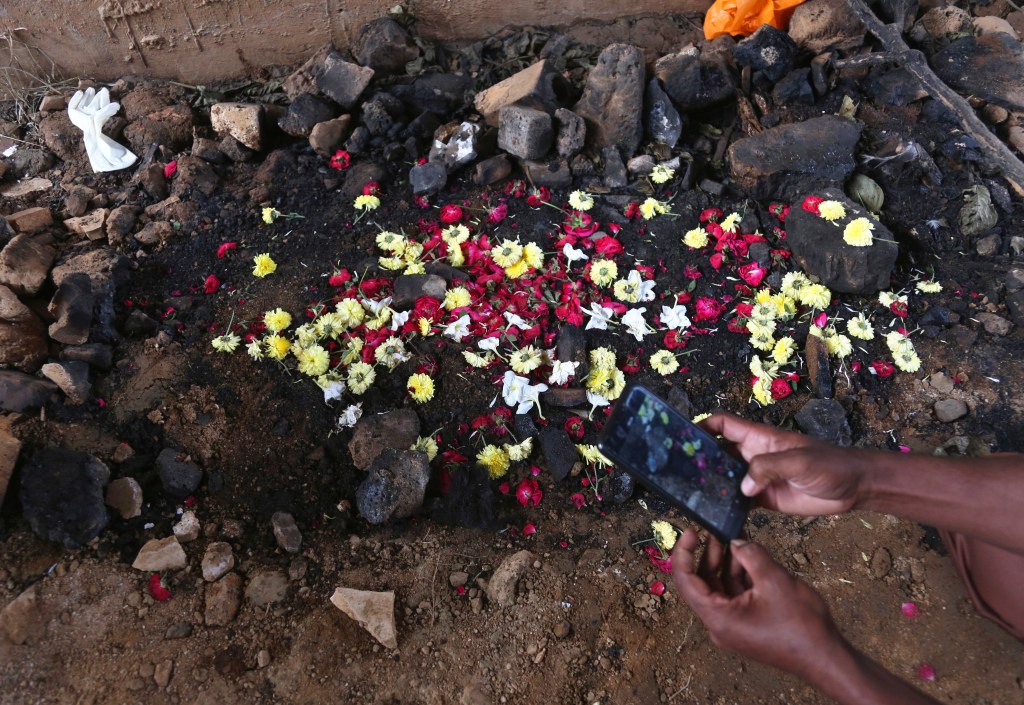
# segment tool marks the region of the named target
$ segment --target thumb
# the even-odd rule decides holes
[[[757,544],[742,540],[733,540],[731,544],[733,559],[738,562],[750,577],[752,583],[756,587],[759,582],[772,579],[785,571],[768,553],[764,548]]]

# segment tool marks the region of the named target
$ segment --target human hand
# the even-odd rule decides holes
[[[717,413],[702,422],[703,428],[732,442],[749,467],[740,489],[747,496],[755,497],[758,505],[778,511],[806,516],[844,513],[853,508],[857,502],[869,461],[862,450],[836,447],[799,433],[784,431],[766,425],[748,421],[727,413]]]
[[[682,597],[706,626],[712,643],[721,648],[810,679],[823,662],[824,655],[842,649],[845,644],[836,627],[823,600],[816,592],[776,563],[761,546],[743,541],[733,541],[729,555],[717,540],[712,537],[700,562],[695,557],[700,537],[692,530],[687,530],[678,540],[672,555],[673,580]]]

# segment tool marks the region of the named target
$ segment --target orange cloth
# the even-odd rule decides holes
[[[736,35],[750,35],[763,25],[768,24],[778,29],[784,30],[788,28],[789,19],[795,8],[805,0],[716,0],[706,13],[704,28],[705,39],[711,40],[723,34]]]

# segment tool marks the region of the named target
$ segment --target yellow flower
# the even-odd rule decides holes
[[[773,336],[773,330],[767,327],[759,326],[756,331],[752,331],[750,341],[751,345],[757,349],[766,352],[773,351],[776,343]],[[753,321],[748,321],[748,328],[750,323],[756,323]]]
[[[448,311],[469,306],[472,301],[471,293],[465,288],[460,286],[447,291],[445,295],[444,306]]]
[[[263,321],[267,329],[273,333],[277,333],[287,328],[291,325],[292,319],[291,314],[280,308],[265,312]]]
[[[902,351],[894,354],[894,364],[902,371],[910,373],[914,373],[920,370],[921,362],[919,357],[916,352],[911,349]]]
[[[662,164],[658,164],[651,170],[650,177],[654,183],[661,184],[665,183],[673,177],[675,173],[674,169]]]
[[[856,338],[864,340],[872,340],[874,337],[874,331],[872,325],[864,315],[861,313],[850,319],[847,324],[847,328],[850,335]]]
[[[253,339],[246,347],[247,352],[253,360],[261,360],[264,356],[262,346],[259,340]]]
[[[442,230],[442,237],[450,246],[458,245],[466,241],[470,237],[470,232],[467,226],[459,224],[460,225],[452,225]]]
[[[317,333],[315,327],[312,325],[307,323],[300,326],[296,329],[295,334],[296,341],[295,345],[302,348],[306,348],[316,343],[317,337]]]
[[[609,401],[613,401],[619,397],[624,389],[625,385],[625,378],[623,372],[616,368],[600,368],[592,370],[587,382],[587,386],[588,390],[603,397]]]
[[[835,330],[830,328],[825,335],[825,342],[829,353],[840,359],[847,357],[852,351],[852,345],[850,339],[845,335],[836,333]]]
[[[776,342],[772,352],[773,359],[780,365],[788,363],[792,357],[796,350],[796,345],[794,339],[788,336],[780,339]]]
[[[760,377],[753,386],[752,393],[757,402],[764,406],[772,405],[775,401],[771,392],[771,380],[767,377]]]
[[[701,228],[695,228],[690,230],[684,235],[683,242],[684,244],[692,249],[697,249],[705,247],[708,244],[709,240],[707,233]]]
[[[424,274],[426,270],[422,262],[414,262],[407,265],[404,270],[404,274],[408,275],[419,274]]]
[[[868,218],[862,217],[850,221],[845,227],[843,236],[844,240],[848,245],[860,247],[870,246],[873,242],[873,238],[872,231],[874,226]]]
[[[435,440],[430,437],[419,437],[410,448],[410,450],[424,452],[428,458],[428,462],[432,462],[438,453],[438,446]]]
[[[378,247],[397,256],[402,255],[406,246],[406,242],[402,236],[390,231],[381,231],[376,237],[376,243]]]
[[[297,356],[298,364],[298,369],[302,373],[312,377],[317,377],[325,373],[329,367],[330,359],[328,351],[318,344],[314,344],[302,350]]]
[[[456,245],[449,247],[448,257],[449,261],[453,267],[457,267],[462,266],[465,262],[465,255],[460,246]]]
[[[406,263],[413,263],[420,257],[423,251],[423,244],[416,242],[407,242],[404,250],[402,254],[402,257]]]
[[[742,218],[737,212],[732,212],[719,224],[723,231],[728,232],[732,232],[736,231]]]
[[[430,318],[420,317],[417,321],[418,330],[421,336],[427,337],[431,335],[433,331],[433,323]]]
[[[225,334],[214,338],[211,342],[212,347],[219,352],[232,353],[236,350],[242,340],[238,335],[231,333],[225,333]]]
[[[378,260],[378,264],[383,268],[392,271],[394,271],[405,268],[406,264],[400,257],[380,257]]]
[[[592,262],[590,270],[590,279],[596,286],[603,287],[608,285],[615,281],[617,274],[617,267],[616,263],[610,260],[603,259]]]
[[[845,208],[841,202],[833,200],[826,200],[819,203],[818,209],[820,216],[826,220],[832,222],[846,216],[846,212]]]
[[[613,369],[616,365],[616,357],[614,352],[608,348],[604,347],[599,347],[590,351],[589,360],[591,368],[598,369]]]
[[[493,357],[489,352],[482,355],[469,350],[463,351],[463,357],[469,365],[475,368],[484,368],[491,364]]]
[[[754,318],[749,318],[746,325],[748,331],[754,336],[762,336],[766,334],[770,336],[775,332],[776,324],[774,320],[770,319],[766,321],[760,321]]]
[[[380,200],[377,196],[364,194],[357,196],[354,202],[354,208],[358,210],[368,211],[377,209],[380,205]]]
[[[406,350],[402,340],[394,336],[390,336],[379,345],[374,352],[375,360],[385,365],[390,369],[393,369],[410,357]]]
[[[535,269],[540,268],[543,264],[543,252],[539,246],[534,243],[528,243],[523,248],[522,257],[522,261],[525,261],[528,266]]]
[[[514,445],[510,444],[505,444],[503,448],[511,461],[518,462],[527,460],[533,449],[533,437],[528,437],[519,443]]]
[[[891,352],[895,355],[904,352],[914,352],[915,349],[911,340],[906,336],[896,331],[886,334],[886,343]]]
[[[710,413],[702,413],[693,417],[692,422],[698,425],[702,421],[706,419],[711,417],[713,415]]]
[[[776,316],[784,320],[788,320],[795,316],[797,312],[797,307],[796,302],[792,297],[779,293],[771,297],[771,302],[776,308]]]
[[[660,214],[667,214],[669,210],[668,204],[657,200],[650,196],[638,207],[644,219],[649,220]]]
[[[595,465],[595,467],[600,468],[611,467],[613,464],[610,459],[603,455],[595,445],[587,444],[576,444],[576,448],[579,454],[586,463]]]
[[[281,215],[279,211],[271,207],[266,207],[262,209],[262,218],[263,222],[267,224],[271,224]]]
[[[345,326],[352,327],[358,326],[365,319],[365,311],[359,302],[355,299],[344,299],[336,305],[335,309],[336,313],[340,316]]]
[[[495,263],[502,267],[510,267],[518,262],[522,259],[523,249],[519,243],[505,238],[498,246],[492,248],[491,252],[491,256]]]
[[[574,209],[580,211],[588,211],[593,207],[594,201],[591,195],[583,191],[577,190],[571,193],[568,200],[570,206]]]
[[[497,479],[505,475],[509,467],[510,459],[506,451],[499,447],[492,444],[488,444],[476,456],[476,461],[486,468],[491,479]]]
[[[650,359],[651,366],[655,371],[664,376],[671,374],[679,368],[679,364],[677,358],[669,350],[659,350],[652,355]]]
[[[542,353],[532,345],[528,345],[513,353],[510,358],[510,365],[515,372],[522,375],[526,375],[536,369],[542,364]]]
[[[360,395],[367,391],[374,381],[376,376],[375,371],[372,366],[367,363],[361,362],[355,362],[348,368],[347,375],[347,379],[349,390],[356,395]]]
[[[407,387],[413,400],[419,403],[425,403],[434,397],[434,382],[427,374],[417,373],[410,376],[407,382]]]
[[[613,287],[614,296],[621,301],[632,303],[640,301],[641,293],[638,287],[632,282],[624,278],[616,281]]]
[[[257,277],[262,278],[276,271],[277,265],[267,252],[254,256],[254,264],[253,275]]]
[[[339,334],[345,330],[346,326],[345,319],[339,314],[335,312],[327,312],[320,316],[314,323],[314,330],[319,337],[324,338],[336,339]]]
[[[264,342],[267,349],[267,356],[272,359],[279,360],[283,360],[288,354],[291,348],[291,343],[284,337],[275,334],[267,337]]]
[[[795,299],[800,300],[799,292],[811,283],[805,274],[799,271],[794,271],[786,274],[783,278],[781,285],[782,293]]]
[[[801,303],[815,309],[822,310],[828,307],[831,302],[832,294],[828,288],[820,284],[809,284],[800,289],[797,297]]]
[[[666,521],[662,520],[656,520],[651,522],[651,527],[653,531],[655,542],[663,551],[671,551],[676,543],[678,533],[673,525]]]
[[[922,293],[939,293],[942,289],[942,285],[935,281],[921,281],[916,284],[916,290]]]
[[[753,306],[750,317],[754,321],[764,324],[772,323],[773,331],[775,318],[778,314],[778,310],[772,302],[767,303],[758,303]]]
[[[517,279],[525,274],[529,271],[529,266],[525,259],[521,259],[513,265],[505,268],[504,271],[506,275],[511,279]]]

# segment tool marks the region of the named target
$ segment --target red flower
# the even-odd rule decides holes
[[[351,280],[351,275],[347,270],[343,269],[338,272],[329,278],[329,285],[333,287],[338,287],[342,286]]]
[[[516,497],[520,504],[524,506],[537,506],[541,501],[543,493],[540,489],[538,481],[534,479],[523,479],[516,488]]]
[[[421,317],[429,319],[433,322],[437,321],[441,312],[441,303],[438,299],[428,296],[421,296],[416,300],[410,320],[414,320],[418,321]]]
[[[816,215],[820,215],[819,210],[819,205],[825,199],[815,196],[808,196],[802,204],[803,210]]]
[[[917,673],[917,677],[924,681],[936,681],[936,674],[934,668],[928,663],[923,662],[918,666]]]
[[[822,328],[826,327],[827,321],[827,314],[824,312],[822,312],[813,318],[813,322],[815,326]]]
[[[508,207],[506,203],[501,203],[489,212],[487,218],[488,222],[492,224],[497,224],[503,221],[507,217],[508,211]]]
[[[652,545],[648,545],[644,549],[652,563],[660,570],[667,574],[671,574],[672,569],[671,564],[671,557],[664,557],[664,555],[659,548]]]
[[[163,582],[159,573],[155,573],[150,576],[148,585],[149,595],[155,600],[159,602],[164,602],[170,599],[171,595],[171,591]]]
[[[523,527],[522,532],[524,537],[527,536],[533,535],[537,530],[536,526],[532,523],[528,523]]]
[[[725,310],[725,305],[710,297],[699,297],[695,304],[695,312],[693,320],[696,322],[707,320],[717,320]]]
[[[509,494],[510,490],[510,486],[508,482],[503,482],[498,486],[498,490],[500,494],[505,495]]]
[[[372,180],[367,182],[364,186],[362,190],[362,195],[368,195],[379,196],[382,191],[381,185],[376,180]]]
[[[330,166],[337,170],[343,170],[349,167],[351,163],[351,157],[349,153],[343,150],[338,150],[330,159]]]
[[[783,379],[775,379],[771,385],[771,390],[772,398],[778,400],[788,397],[792,391],[788,382]]]
[[[595,249],[598,254],[607,257],[611,257],[621,253],[624,249],[620,242],[616,239],[610,236],[605,236],[595,241]]]
[[[721,268],[723,261],[723,257],[721,253],[714,253],[709,259],[711,265],[713,269],[718,270]]]
[[[526,193],[527,185],[525,181],[521,179],[516,179],[507,183],[504,188],[504,194],[517,198],[523,197]]]
[[[586,501],[585,496],[581,493],[575,493],[570,496],[570,499],[573,503],[577,509],[581,509],[586,505]]]
[[[527,205],[534,208],[539,208],[545,203],[550,201],[550,188],[543,186],[541,187],[532,189],[526,200]]]
[[[724,214],[723,210],[719,208],[709,208],[702,211],[699,216],[700,222],[715,221],[721,219]]]
[[[664,337],[664,345],[667,349],[672,350],[685,348],[687,344],[685,337],[681,338],[684,333],[678,330],[669,330]]]
[[[172,160],[165,165],[164,170],[164,175],[166,179],[172,178],[175,174],[177,170],[177,160]]]
[[[217,258],[224,258],[230,250],[237,249],[237,242],[224,242],[218,247],[217,252]]]
[[[901,606],[901,612],[903,616],[910,618],[917,618],[921,613],[916,603],[910,602],[904,602]]]
[[[738,317],[744,318],[748,318],[752,315],[753,305],[749,303],[741,303],[736,304],[735,309],[734,309]]]
[[[738,271],[740,277],[747,284],[752,287],[758,287],[761,283],[767,273],[766,269],[756,262],[751,262],[740,267]]]
[[[893,301],[890,305],[891,312],[898,317],[905,318],[908,313],[908,307],[907,303],[900,301]]]
[[[206,279],[204,283],[204,292],[207,294],[214,294],[219,288],[221,283],[215,275],[211,274]]]
[[[871,362],[871,365],[878,377],[888,377],[894,374],[895,370],[894,364],[885,360],[877,360]]]
[[[566,421],[564,425],[564,430],[575,440],[581,440],[583,437],[585,432],[583,419],[577,416],[570,416]]]
[[[467,590],[465,585],[460,585],[455,588],[458,596],[463,596],[466,594]]]
[[[440,221],[446,224],[453,224],[459,222],[463,216],[463,211],[458,205],[448,204],[441,208],[440,213]]]
[[[650,586],[649,590],[650,594],[657,596],[663,595],[666,589],[665,584],[659,580],[655,580]]]
[[[773,214],[779,221],[784,223],[790,209],[790,206],[780,203],[771,203],[769,206],[769,212]]]
[[[636,201],[631,201],[627,206],[624,212],[624,215],[631,220],[639,218],[642,215],[639,208],[639,203]]]

